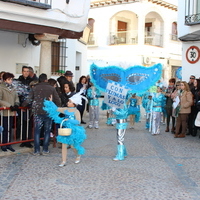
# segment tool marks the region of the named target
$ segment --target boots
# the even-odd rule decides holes
[[[169,132],[169,126],[167,126],[165,132]]]
[[[178,138],[184,138],[185,136],[185,134],[180,134],[179,133]]]
[[[124,157],[128,156],[127,155],[126,149],[124,145],[118,145],[117,148],[118,152],[117,150],[117,154],[115,158],[112,159],[115,161],[124,160]]]

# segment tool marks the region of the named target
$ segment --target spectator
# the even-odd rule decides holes
[[[70,97],[71,97],[75,94],[74,90],[74,86],[70,83],[65,83],[64,86],[61,96],[61,106],[63,107],[67,107],[68,102]]]
[[[176,125],[175,133],[174,137],[177,138],[184,138],[186,134],[187,128],[187,126],[188,116],[191,111],[191,107],[193,103],[193,97],[191,92],[190,91],[189,86],[185,81],[181,81],[181,86],[180,101],[180,105],[179,103],[180,108],[178,114]]]
[[[79,92],[83,87],[84,89],[82,95],[85,96],[86,96],[87,86],[87,80],[86,76],[81,76],[78,83],[77,82],[76,88],[76,92]],[[85,99],[82,99],[82,104],[77,106],[78,111],[79,110],[81,118],[81,124],[85,124],[87,123],[83,121],[83,116],[86,104],[86,103]]]
[[[12,83],[14,76],[12,73],[6,72],[3,75],[3,82],[4,83],[0,84],[0,107],[10,107],[11,110],[4,110],[3,113],[3,128],[4,126],[2,141],[3,145],[5,143],[11,142],[11,136],[13,120],[14,112],[13,112],[14,110],[15,112],[19,105],[19,100],[18,95]],[[13,152],[15,151],[10,144],[6,146],[1,146],[2,151],[7,151],[7,149]],[[8,134],[9,132],[9,136]],[[9,137],[9,141],[8,139]]]
[[[6,71],[1,71],[0,74],[0,83],[4,82],[3,81],[3,75],[5,72]]]
[[[189,116],[188,129],[191,130],[192,130],[191,133],[192,136],[196,136],[197,135],[197,131],[198,127],[197,128],[194,124],[197,114],[200,110],[200,81],[199,79],[195,79],[194,82],[194,87],[191,92],[192,92],[193,96],[193,101],[194,99],[193,105],[191,107],[191,112]]]
[[[23,104],[23,106],[25,106],[31,102],[32,102],[33,115],[34,119],[34,150],[33,155],[40,155],[40,134],[42,126],[44,126],[44,133],[43,150],[42,154],[45,155],[49,154],[48,146],[49,144],[50,134],[52,122],[48,115],[43,109],[43,103],[45,99],[49,99],[51,96],[53,101],[57,106],[60,106],[60,99],[54,87],[50,86],[48,82],[46,74],[41,74],[39,77],[39,83],[32,89],[28,98]]]
[[[188,83],[190,90],[191,92],[194,87],[195,76],[193,74],[192,76],[191,74],[190,79]]]
[[[64,83],[71,83],[74,87],[74,84],[72,80],[73,76],[73,73],[70,71],[66,71],[64,75],[65,76],[60,76],[57,80],[60,86],[60,90],[63,91],[64,85]],[[74,88],[75,90],[75,87]]]
[[[32,67],[28,67],[29,69],[29,76],[32,80],[32,81],[36,80],[37,82],[38,78],[36,74],[35,75],[33,68]]]
[[[18,93],[20,102],[20,106],[22,106],[22,103],[25,101],[29,94],[30,90],[30,83],[32,82],[32,78],[29,75],[29,67],[27,66],[23,66],[22,69],[22,74],[18,79],[19,83],[18,84],[18,88],[19,92]],[[31,139],[32,123],[31,119],[30,121],[31,115],[31,110],[28,115],[27,117],[27,113],[26,111],[22,113],[22,131],[20,131],[20,128],[17,130],[21,132],[22,132],[22,140],[26,140],[28,135],[28,138],[29,139]],[[31,143],[32,142],[25,142],[20,144],[20,147],[26,147],[31,148],[33,147]],[[21,127],[20,125],[21,123],[21,112],[18,112],[18,122],[17,122],[19,127]],[[28,134],[27,133],[27,125],[28,127]],[[19,136],[19,133],[18,134]]]
[[[166,90],[165,97],[166,95],[166,103],[165,108],[167,116],[167,120],[166,124],[167,124],[165,132],[169,132],[170,117],[171,119],[172,117],[172,125],[171,132],[174,132],[175,128],[175,118],[176,117],[172,116],[172,108],[173,100],[171,96],[172,94],[175,90],[175,82],[176,82],[175,78],[171,78],[169,81],[169,85],[167,89]]]

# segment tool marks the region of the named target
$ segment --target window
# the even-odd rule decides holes
[[[64,73],[66,71],[67,55],[67,41],[66,39],[63,39],[59,40],[59,42],[52,42],[52,64],[51,69],[52,73]]]

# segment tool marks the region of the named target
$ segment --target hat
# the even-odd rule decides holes
[[[70,76],[73,77],[73,73],[70,71],[66,71],[64,75],[66,76]]]

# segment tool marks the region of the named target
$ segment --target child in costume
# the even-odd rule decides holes
[[[146,114],[146,127],[145,125],[146,129],[151,129],[150,126],[151,128],[151,123],[152,109],[152,104],[153,102],[152,97],[152,93],[149,93],[148,98],[146,102],[145,108]]]
[[[152,125],[151,129],[152,135],[155,135],[160,134],[160,125],[162,116],[161,115],[162,111],[162,107],[166,106],[165,105],[166,100],[165,96],[161,93],[161,88],[159,87],[157,87],[157,93],[154,94],[152,100],[153,100],[152,111]]]
[[[140,116],[140,106],[139,97],[135,95],[137,94],[135,93],[128,99],[127,104],[128,106],[129,104],[128,110],[128,114],[130,117],[130,128],[134,129],[132,128],[134,128],[134,124],[135,122],[139,122]]]
[[[58,166],[62,167],[66,165],[67,155],[67,145],[68,145],[72,146],[75,153],[76,153],[76,157],[75,162],[76,164],[80,162],[81,155],[85,154],[85,150],[81,145],[86,138],[85,129],[81,126],[79,126],[81,118],[80,119],[80,114],[76,107],[77,105],[81,104],[81,98],[85,98],[84,97],[80,95],[81,91],[80,92],[76,94],[69,98],[69,100],[67,104],[68,107],[63,107],[58,108],[52,101],[49,101],[45,100],[44,103],[44,108],[43,108],[55,122],[60,124],[64,119],[63,126],[65,128],[70,128],[72,132],[71,131],[71,135],[67,136],[58,135],[57,137],[57,141],[61,143],[62,143],[62,161],[60,165]],[[60,112],[61,113],[65,114],[65,117],[59,117]]]
[[[127,155],[126,149],[124,143],[124,138],[127,126],[128,109],[126,104],[125,104],[123,109],[117,108],[117,109],[113,107],[112,110],[113,111],[115,116],[116,116],[116,120],[117,138],[118,145],[117,148],[117,154],[115,158],[112,159],[115,161],[124,160],[124,159]]]
[[[103,101],[102,104],[101,109],[103,110],[107,110],[107,114],[106,112],[107,116],[107,119],[106,124],[109,125],[114,125],[116,122],[116,120],[112,110],[110,106],[108,105]]]
[[[98,99],[101,95],[100,91],[98,90],[100,89],[95,88],[93,84],[92,83],[91,81],[91,86],[92,87],[88,88],[87,93],[87,97],[89,101],[89,119],[90,117],[89,126],[87,127],[92,128],[98,129],[99,127],[99,99]]]

